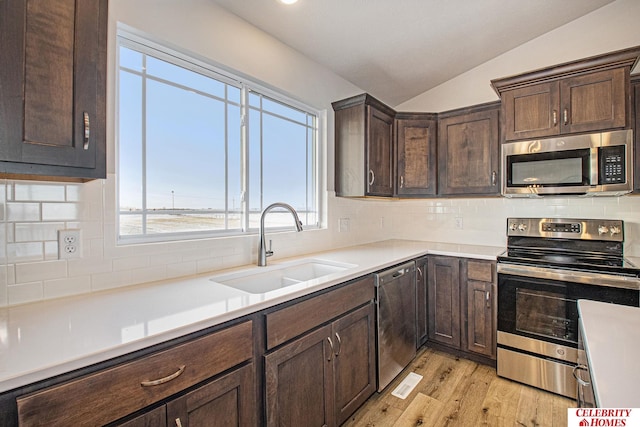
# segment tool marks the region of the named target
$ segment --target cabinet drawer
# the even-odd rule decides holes
[[[301,302],[266,315],[267,349],[271,349],[346,312],[363,304],[373,299],[376,294],[372,275],[354,283]]]
[[[467,263],[467,279],[474,280],[486,282],[493,282],[494,277],[493,276],[493,263],[489,262],[476,261],[469,260]]]
[[[248,321],[160,352],[59,385],[24,396],[17,399],[19,426],[101,425],[115,420],[165,398],[228,369],[251,358],[253,354],[252,322]],[[157,381],[153,386],[153,380],[164,379],[168,381]]]

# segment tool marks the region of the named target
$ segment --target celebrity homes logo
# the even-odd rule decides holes
[[[568,427],[640,427],[640,409],[636,408],[568,408]]]

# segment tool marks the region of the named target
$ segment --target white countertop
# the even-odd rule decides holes
[[[138,350],[219,324],[295,298],[303,296],[425,254],[435,254],[494,260],[505,248],[413,241],[390,240],[376,243],[305,255],[299,258],[314,258],[357,265],[344,271],[265,294],[252,294],[211,282],[210,278],[220,274],[256,268],[252,265],[195,276],[121,288],[102,292],[0,309],[0,392],[9,390]],[[291,258],[278,263],[295,260]]]
[[[638,382],[640,378],[640,364],[637,359],[640,354],[640,308],[579,299],[578,304],[579,313],[584,332],[583,339],[595,395],[597,407],[608,408],[640,408],[640,393],[638,393]]]

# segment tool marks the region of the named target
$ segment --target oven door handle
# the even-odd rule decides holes
[[[569,282],[629,289],[636,290],[640,290],[640,278],[627,276],[609,274],[603,273],[556,269],[552,268],[524,265],[518,265],[498,262],[497,267],[497,273],[507,275],[538,278],[543,279]]]

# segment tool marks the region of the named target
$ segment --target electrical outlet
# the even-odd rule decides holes
[[[341,232],[349,232],[350,230],[350,218],[339,218],[339,227],[338,231]]]
[[[463,229],[463,218],[461,217],[455,217],[455,228],[458,229]]]
[[[81,248],[81,229],[65,229],[63,230],[58,230],[58,259],[68,259],[81,257],[82,253]]]

